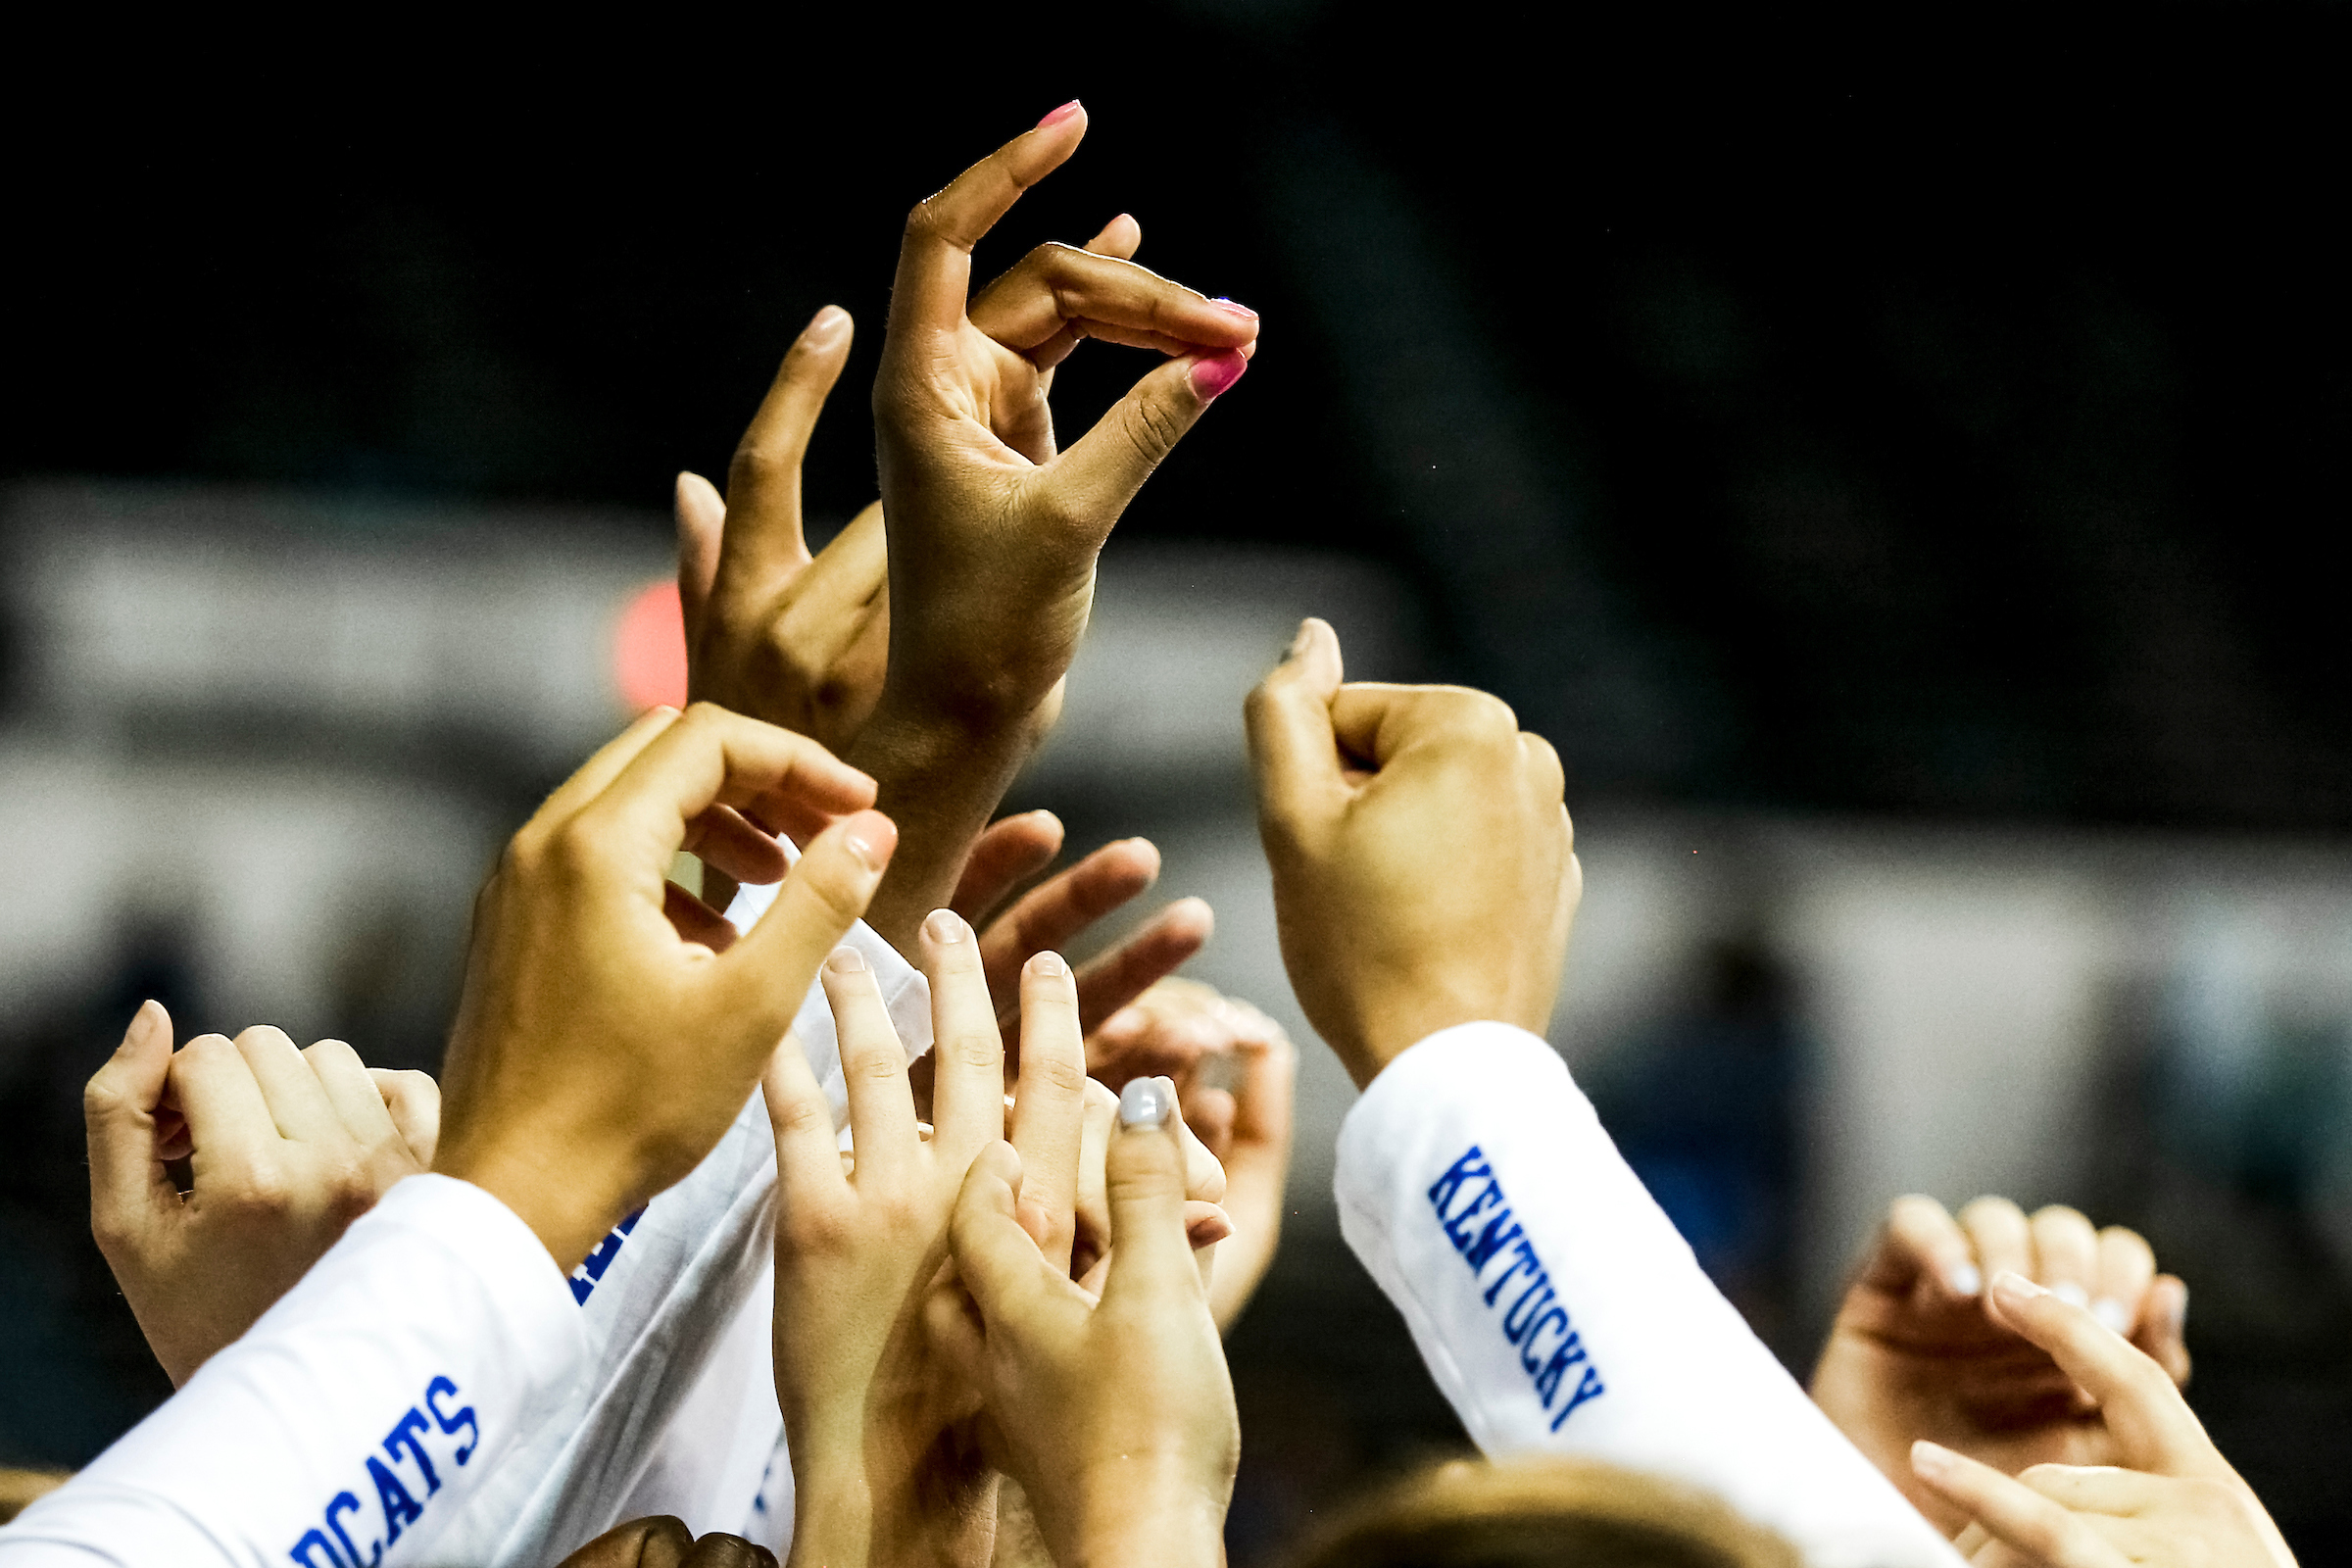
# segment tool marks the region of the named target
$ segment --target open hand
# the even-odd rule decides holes
[[[121,1046],[85,1088],[94,1236],[151,1347],[175,1386],[183,1385],[210,1356],[244,1334],[393,1184],[430,1165],[440,1117],[438,1090],[428,1074],[368,1069],[348,1044],[327,1039],[301,1051],[275,1027],[251,1027],[235,1038],[202,1035],[174,1053],[172,1020],[152,1000],[135,1014]],[[182,1195],[166,1166],[182,1157],[189,1162],[191,1189]]]
[[[2103,1411],[2112,1458],[2101,1464],[2037,1463],[2013,1479],[1992,1466],[1924,1439],[1914,1446],[1909,1461],[1921,1485],[1966,1525],[1954,1543],[1977,1568],[2293,1568],[2294,1557],[2253,1491],[2221,1455],[2180,1394],[2173,1373],[2081,1306],[2005,1269],[1992,1277],[1988,1302],[1996,1319],[2040,1350]]]
[[[2137,1234],[2118,1226],[2099,1231],[2078,1210],[2054,1204],[2029,1217],[2005,1198],[1982,1197],[1963,1207],[1957,1220],[1931,1198],[1896,1199],[1846,1293],[1811,1383],[1814,1399],[1848,1438],[1948,1535],[1965,1522],[1944,1499],[1920,1482],[1909,1460],[1914,1440],[1933,1440],[2011,1475],[2039,1462],[2093,1465],[2118,1463],[2117,1436],[2106,1414],[2038,1344],[2020,1333],[1983,1290],[1983,1281],[2005,1270],[2041,1283],[2137,1344],[2178,1381],[2185,1381],[2189,1362],[2180,1337],[2186,1291],[2178,1278],[2157,1275],[2152,1250]]]

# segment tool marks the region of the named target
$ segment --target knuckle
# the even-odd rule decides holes
[[[1083,1062],[1061,1055],[1040,1053],[1033,1054],[1025,1054],[1022,1065],[1024,1082],[1033,1082],[1052,1093],[1074,1097],[1083,1095],[1089,1078]]]
[[[1183,426],[1170,409],[1154,399],[1141,399],[1123,404],[1122,432],[1140,461],[1148,467],[1154,467],[1165,460],[1183,434]]]

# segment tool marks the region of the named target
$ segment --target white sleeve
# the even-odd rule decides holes
[[[697,1534],[764,1526],[762,1542],[783,1557],[789,1539],[791,1506],[773,1507],[782,1426],[774,1396],[771,1323],[775,1165],[772,1130],[757,1091],[712,1152],[690,1175],[609,1234],[569,1281],[588,1342],[587,1368],[554,1419],[505,1464],[498,1486],[475,1496],[453,1527],[442,1560],[477,1568],[545,1568],[624,1519],[650,1513],[675,1514]],[[864,955],[911,1059],[931,1041],[928,982],[862,921],[844,939]],[[831,1012],[820,988],[810,988],[792,1028],[842,1122],[846,1103]],[[727,917],[747,928],[776,896],[775,886],[743,889]]]
[[[425,1174],[401,1182],[241,1339],[213,1357],[184,1388],[67,1484],[0,1530],[0,1563],[12,1568],[73,1564],[352,1568],[444,1561],[446,1529],[560,1406],[578,1375],[587,1346],[577,1306],[542,1244],[517,1216],[478,1187]]]
[[[1698,1484],[1790,1540],[1815,1568],[1949,1568],[1959,1555],[1829,1421],[1703,1274],[1681,1237],[1617,1152],[1558,1055],[1540,1038],[1501,1023],[1472,1023],[1432,1034],[1387,1065],[1349,1113],[1340,1136],[1335,1183],[1345,1237],[1406,1321],[1429,1369],[1476,1443],[1490,1456],[1537,1449],[1580,1454]]]

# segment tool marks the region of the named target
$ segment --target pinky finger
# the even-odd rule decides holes
[[[2188,1293],[2184,1282],[2177,1276],[2164,1273],[2151,1282],[2141,1309],[2139,1326],[2132,1342],[2158,1363],[2178,1387],[2184,1387],[2189,1379],[2192,1363],[2184,1342],[2184,1326]]]
[[[436,1152],[442,1099],[436,1079],[423,1071],[369,1068],[369,1072],[395,1129],[419,1163],[429,1169]]]
[[[1995,1469],[1924,1440],[1912,1445],[1912,1470],[1927,1487],[1972,1517],[1987,1535],[2048,1568],[2127,1568],[2127,1558],[2097,1533],[2088,1521]]]

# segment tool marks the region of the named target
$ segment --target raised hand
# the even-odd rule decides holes
[[[1224,1179],[1220,1203],[1234,1230],[1221,1247],[1210,1288],[1211,1310],[1222,1332],[1231,1328],[1270,1266],[1280,1236],[1291,1152],[1297,1056],[1285,1031],[1256,1008],[1199,982],[1169,977],[1156,983],[1138,1000],[1107,1019],[1088,1040],[1089,1069],[1102,1082],[1123,1084],[1140,1075],[1168,1074],[1179,1097],[1185,1122],[1221,1165]]]
[[[1941,1512],[1967,1522],[1954,1543],[1977,1568],[2293,1568],[2293,1555],[2252,1490],[2221,1455],[2181,1396],[2173,1373],[2083,1307],[2008,1270],[1993,1274],[1988,1296],[1992,1316],[2041,1352],[2103,1411],[2112,1456],[2098,1465],[2037,1463],[2016,1477],[1932,1441],[1916,1442],[1908,1458],[1922,1488],[1941,1502]]]
[[[740,1111],[824,959],[862,910],[890,858],[897,835],[888,818],[868,808],[874,784],[807,738],[700,703],[683,713],[660,708],[639,718],[556,790],[514,836],[477,902],[465,988],[447,1059],[437,1170],[483,1186],[528,1223],[566,1273],[625,1214],[692,1170]],[[809,844],[767,913],[724,954],[673,928],[675,899],[665,871],[681,847],[719,859],[753,882],[784,876],[779,830]]]
[[[348,1044],[328,1039],[299,1051],[282,1031],[263,1025],[236,1036],[202,1035],[174,1053],[172,1020],[152,1000],[138,1009],[119,1049],[84,1089],[95,1239],[158,1360],[178,1387],[211,1356],[246,1332],[390,1186],[430,1166],[440,1118],[438,1089],[427,1074],[368,1068]],[[182,1195],[166,1166],[182,1157],[190,1163],[190,1190]]]
[[[2038,1462],[2089,1465],[2119,1463],[2116,1434],[2106,1413],[2088,1399],[2045,1349],[2020,1333],[1983,1290],[1983,1281],[2004,1270],[2039,1282],[2138,1345],[2178,1381],[2185,1382],[2189,1361],[2180,1336],[2187,1293],[2179,1278],[2157,1274],[2152,1250],[2140,1236],[2120,1226],[2098,1230],[2078,1210],[2054,1204],[2029,1217],[2005,1198],[1984,1197],[1964,1206],[1957,1220],[1931,1198],[1896,1199],[1850,1284],[1812,1380],[1813,1398],[1853,1443],[1948,1535],[1965,1522],[1941,1496],[1919,1481],[1909,1459],[1914,1440],[1932,1440],[2012,1475]]]
[[[1261,835],[1272,869],[1279,933],[1287,969],[1306,1016],[1361,1087],[1413,1043],[1453,1024],[1490,1019],[1543,1033],[1556,995],[1569,928],[1581,889],[1557,755],[1543,738],[1520,731],[1509,708],[1491,696],[1460,688],[1343,683],[1339,643],[1329,624],[1309,618],[1286,659],[1250,695],[1246,710],[1257,788]]]
[[[794,1561],[845,1562],[985,1558],[994,1493],[970,1424],[978,1413],[977,1389],[941,1361],[920,1303],[941,1282],[950,1213],[972,1158],[1004,1135],[1004,1053],[976,941],[967,922],[942,908],[922,924],[920,957],[931,986],[936,1065],[930,1135],[918,1124],[904,1054],[872,979],[853,948],[839,950],[822,973],[843,1054],[855,1161],[845,1174],[827,1102],[795,1045],[776,1052],[764,1080],[779,1160],[775,1368],[797,1485]],[[1039,1171],[1022,1218],[1066,1272],[1070,1264],[1087,1091],[1071,975],[1057,955],[1039,954],[1024,968],[1024,1043],[1032,1065],[1013,1114],[1012,1138]]]
[[[1209,300],[1115,256],[1054,246],[1034,254],[977,300],[970,299],[971,250],[1016,199],[1076,150],[1087,118],[1075,104],[1063,107],[915,208],[906,228],[874,400],[893,611],[885,692],[851,757],[882,781],[880,803],[902,823],[906,844],[869,917],[886,938],[908,941],[921,914],[945,901],[989,811],[1051,717],[1091,609],[1096,557],[1128,501],[1211,402],[1240,376],[1258,330],[1254,313]],[[1054,364],[1085,335],[1149,347],[1167,355],[1076,444],[1060,448],[1043,403]]]
[[[1143,1079],[1124,1093],[1107,1159],[1113,1249],[1099,1297],[1078,1286],[1018,1221],[1028,1180],[1024,1161],[1010,1146],[995,1144],[973,1164],[954,1211],[953,1249],[962,1292],[934,1297],[927,1311],[936,1335],[983,1394],[1005,1469],[1022,1487],[1040,1534],[1055,1562],[1209,1568],[1222,1560],[1222,1527],[1238,1457],[1239,1434],[1229,1374],[1187,1241],[1184,1162],[1173,1097],[1161,1083]]]

